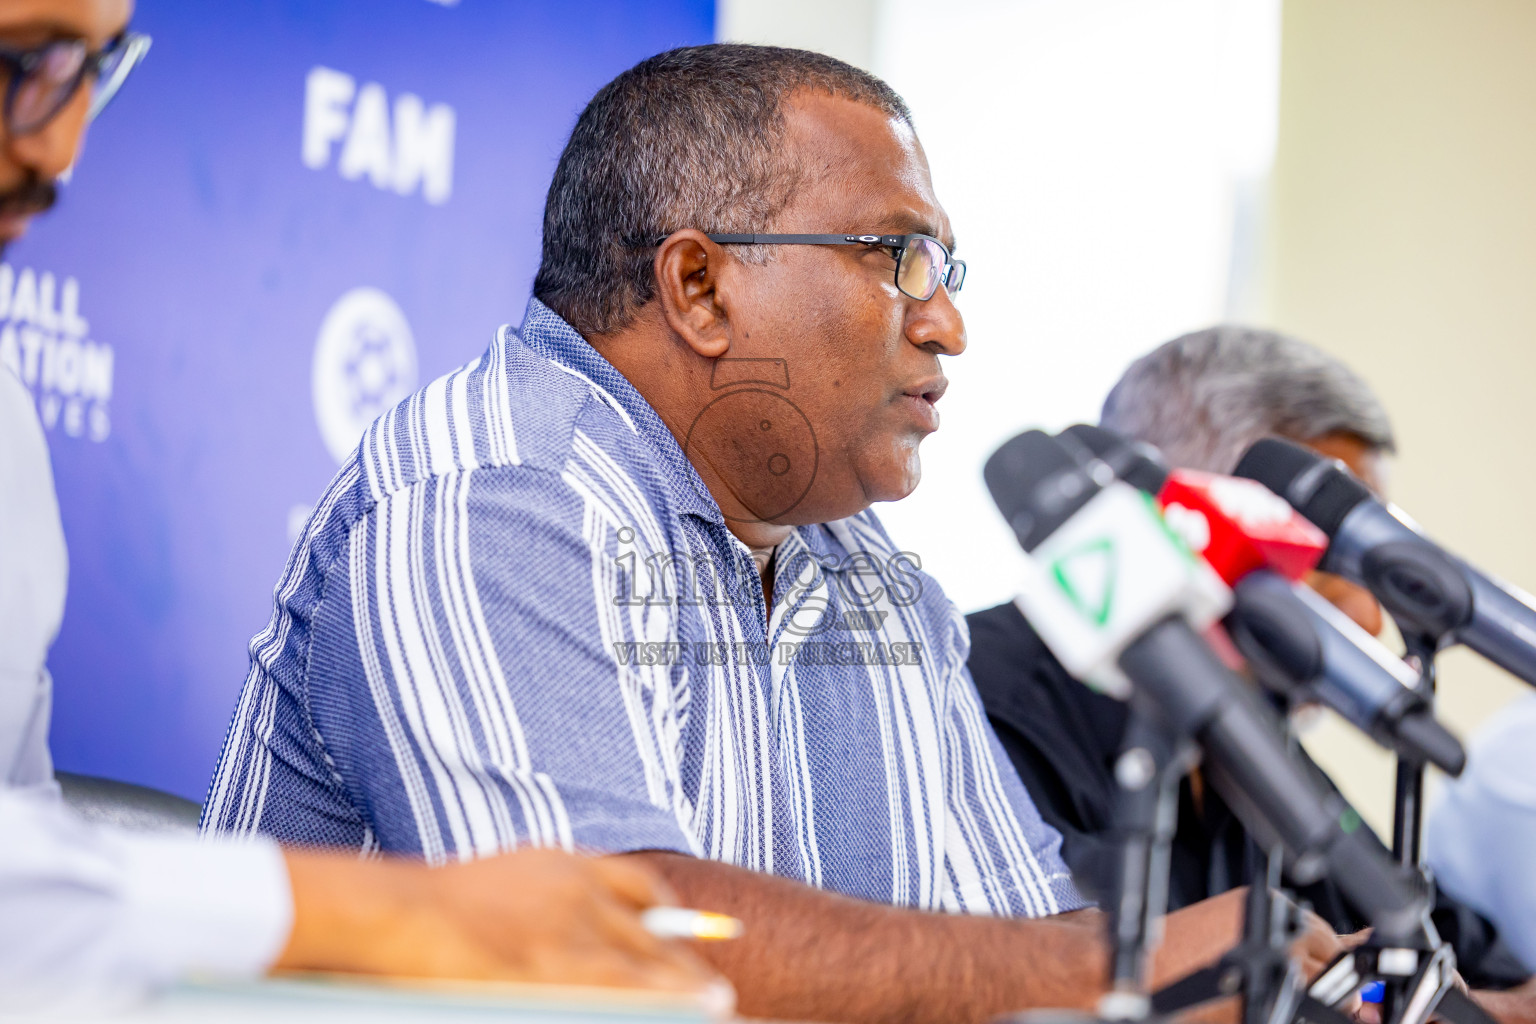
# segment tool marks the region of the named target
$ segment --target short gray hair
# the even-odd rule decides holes
[[[803,50],[739,44],[716,44],[671,50],[640,62],[600,90],[578,119],[556,169],[545,207],[541,261],[533,294],[585,335],[607,333],[624,327],[654,294],[654,239],[687,227],[710,233],[764,233],[803,182],[803,172],[783,144],[786,127],[782,104],[793,91],[812,90],[867,104],[910,125],[911,114],[901,97],[880,79],[832,57]],[[761,247],[743,247],[737,258],[758,263],[770,256]]]
[[[1271,434],[1304,443],[1339,434],[1353,436],[1373,450],[1393,453],[1397,445],[1385,409],[1363,380],[1339,361],[1294,338],[1274,332],[1236,326],[1220,326],[1178,337],[1132,363],[1107,397],[1100,417],[1103,428],[1156,445],[1172,466],[1230,474],[1248,446]]]

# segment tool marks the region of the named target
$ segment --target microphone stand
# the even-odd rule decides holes
[[[1494,1019],[1455,985],[1456,960],[1450,944],[1441,939],[1426,911],[1423,932],[1414,943],[1383,944],[1374,936],[1330,965],[1310,989],[1313,996],[1331,1004],[1368,979],[1379,980],[1383,986],[1381,1024],[1424,1024],[1433,1013],[1455,1024],[1495,1024]],[[1434,902],[1434,882],[1424,864],[1422,851],[1425,762],[1398,754],[1395,779],[1392,855],[1422,881],[1430,907]],[[1405,644],[1405,658],[1416,660],[1420,675],[1418,691],[1433,708],[1436,685],[1435,657],[1441,646],[1441,637],[1400,624]]]
[[[1213,999],[1242,995],[1244,1024],[1289,1024],[1305,997],[1303,979],[1287,954],[1300,920],[1294,905],[1274,887],[1280,872],[1280,848],[1270,851],[1267,873],[1270,885],[1249,887],[1243,941],[1214,965],[1194,972],[1149,996],[1148,964],[1161,934],[1161,922],[1167,908],[1172,842],[1176,831],[1180,782],[1199,760],[1197,744],[1171,726],[1148,698],[1138,692],[1130,698],[1128,725],[1114,772],[1117,788],[1114,814],[1116,855],[1106,901],[1111,956],[1109,989],[1092,1016],[1064,1010],[1030,1011],[1008,1019],[1016,1024],[1152,1024]],[[1318,1024],[1348,1024],[1346,1017],[1316,1003]]]
[[[1289,1024],[1305,1002],[1311,1018],[1319,1024],[1345,1024],[1345,1017],[1307,998],[1304,979],[1288,952],[1301,927],[1298,909],[1279,888],[1282,862],[1279,845],[1267,851],[1264,884],[1250,885],[1245,908],[1243,940],[1214,965],[1196,971],[1148,996],[1147,966],[1167,904],[1171,844],[1176,830],[1179,783],[1199,759],[1192,738],[1178,734],[1141,693],[1135,693],[1130,701],[1128,726],[1115,767],[1117,790],[1115,810],[1117,859],[1109,903],[1111,954],[1110,990],[1098,1005],[1098,1019],[1105,1021],[1144,1021],[1168,1017],[1213,999],[1241,995],[1244,1024]]]
[[[1392,845],[1393,855],[1405,866],[1425,875],[1422,850],[1425,763],[1398,756],[1396,768],[1393,839]],[[1418,663],[1420,676],[1418,687],[1421,696],[1433,707],[1436,695],[1436,670],[1435,657],[1439,647],[1437,638],[1421,634],[1404,632],[1405,659],[1412,659]]]
[[[1344,1024],[1347,1018],[1306,995],[1305,980],[1288,952],[1292,941],[1300,935],[1300,910],[1280,888],[1281,860],[1279,847],[1266,851],[1264,877],[1250,884],[1245,905],[1244,932],[1241,941],[1215,964],[1199,970],[1167,986],[1152,996],[1152,1006],[1159,1014],[1173,1014],[1218,997],[1241,994],[1243,1024],[1286,1024],[1302,1017],[1320,1024]]]
[[[1005,1024],[1151,1024],[1167,1013],[1160,1008],[1155,1013],[1149,987],[1148,967],[1152,951],[1161,937],[1161,920],[1166,912],[1172,843],[1177,823],[1179,782],[1199,757],[1192,741],[1169,725],[1139,692],[1130,698],[1127,727],[1114,772],[1117,788],[1114,807],[1115,853],[1105,906],[1110,947],[1109,987],[1093,1014],[1051,1009],[1029,1011],[1005,1018]]]
[[[1117,857],[1109,902],[1109,934],[1111,942],[1110,989],[1099,1005],[1100,1017],[1107,1020],[1146,1020],[1154,1007],[1148,993],[1148,961],[1160,934],[1160,920],[1166,912],[1171,862],[1171,847],[1177,824],[1179,783],[1198,758],[1190,739],[1180,736],[1148,704],[1144,696],[1132,694],[1127,727],[1114,772],[1117,788],[1114,812]]]
[[[1245,905],[1243,937],[1238,944],[1213,965],[1179,979],[1153,995],[1152,1006],[1158,1014],[1171,1015],[1214,998],[1242,994],[1242,1024],[1283,1024],[1303,1020],[1318,1024],[1347,1024],[1347,1017],[1308,995],[1306,979],[1288,953],[1292,943],[1303,929],[1301,909],[1283,888],[1283,853],[1280,844],[1264,846],[1262,877],[1250,880]],[[1287,707],[1281,706],[1281,722],[1288,722]],[[1294,738],[1287,729],[1287,744],[1294,747]]]
[[[1064,1010],[1029,1011],[1006,1019],[1014,1024],[1119,1024],[1126,1021],[1154,1023],[1212,999],[1241,995],[1244,1024],[1288,1024],[1295,1019],[1317,1024],[1349,1024],[1349,1020],[1330,1005],[1355,991],[1360,980],[1354,955],[1344,953],[1309,993],[1288,949],[1301,930],[1300,909],[1276,887],[1281,875],[1281,845],[1268,849],[1264,884],[1250,885],[1242,940],[1215,964],[1196,971],[1148,996],[1147,967],[1151,950],[1160,935],[1159,921],[1166,909],[1171,843],[1177,816],[1178,783],[1192,763],[1199,743],[1171,722],[1155,695],[1136,689],[1132,695],[1126,739],[1116,764],[1118,857],[1109,914],[1110,989],[1093,1014]],[[1452,1014],[1448,997],[1439,1006],[1454,1024],[1496,1024],[1468,1000],[1475,1015]],[[1345,971],[1349,976],[1331,1000],[1317,997],[1318,986]],[[1235,783],[1225,795],[1230,803],[1243,792]],[[1424,1024],[1427,1012],[1409,1024]]]

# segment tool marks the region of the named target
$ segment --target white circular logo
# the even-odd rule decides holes
[[[1185,543],[1195,553],[1204,553],[1211,543],[1211,530],[1209,520],[1202,511],[1189,508],[1177,502],[1172,502],[1163,509],[1164,520],[1169,529]]]
[[[1222,512],[1245,526],[1258,528],[1288,523],[1296,514],[1289,503],[1262,484],[1245,478],[1217,477],[1210,487],[1210,495]]]
[[[403,312],[390,296],[375,287],[357,287],[343,294],[330,308],[320,326],[315,349],[312,374],[312,395],[317,424],[326,447],[339,463],[352,454],[365,430],[376,418],[416,390],[418,370],[413,334]]]

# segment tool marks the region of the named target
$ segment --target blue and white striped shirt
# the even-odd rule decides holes
[[[963,619],[913,557],[897,550],[872,512],[797,531],[777,550],[771,622],[766,620],[758,570],[666,426],[631,384],[560,318],[535,299],[520,330],[502,329],[484,356],[428,386],[374,423],[311,515],[277,588],[274,619],[252,642],[252,664],[208,799],[204,827],[295,842],[408,852],[438,863],[533,844],[612,852],[660,848],[708,857],[882,903],[930,909],[1038,917],[1084,906],[1059,855],[1059,835],[1042,821],[987,723],[965,664],[969,639]]]

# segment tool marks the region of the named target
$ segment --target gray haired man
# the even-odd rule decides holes
[[[1382,491],[1386,458],[1396,449],[1393,430],[1380,402],[1360,377],[1340,362],[1297,339],[1268,331],[1226,325],[1189,334],[1160,346],[1131,365],[1106,398],[1101,426],[1157,446],[1173,466],[1229,474],[1247,447],[1264,436],[1279,435],[1343,460],[1373,489]],[[969,664],[988,716],[1042,815],[1063,834],[1063,856],[1080,884],[1091,888],[1110,849],[1114,788],[1112,769],[1126,726],[1125,706],[1074,681],[1052,656],[1011,602],[968,616],[973,644]],[[1255,848],[1228,808],[1193,775],[1183,783],[1170,865],[1169,909],[1197,904],[1256,877]],[[1442,896],[1434,916],[1438,929],[1454,943],[1463,974],[1475,988],[1496,989],[1522,984],[1529,975],[1482,918]],[[1338,577],[1314,573],[1309,583],[1373,634],[1382,628],[1382,612],[1370,593]],[[1302,889],[1299,895],[1336,929],[1350,933],[1364,925],[1329,882]],[[1507,1022],[1526,1019],[1531,1001],[1523,992],[1478,992],[1485,1007]]]
[[[1387,460],[1397,446],[1385,409],[1363,380],[1345,365],[1302,341],[1276,332],[1236,326],[1221,326],[1184,335],[1161,346],[1132,363],[1104,401],[1101,426],[1156,446],[1173,466],[1230,474],[1247,448],[1265,436],[1278,436],[1304,444],[1323,454],[1343,460],[1376,493],[1385,491]],[[1308,582],[1370,633],[1381,632],[1382,610],[1367,591],[1338,577],[1317,572]]]

